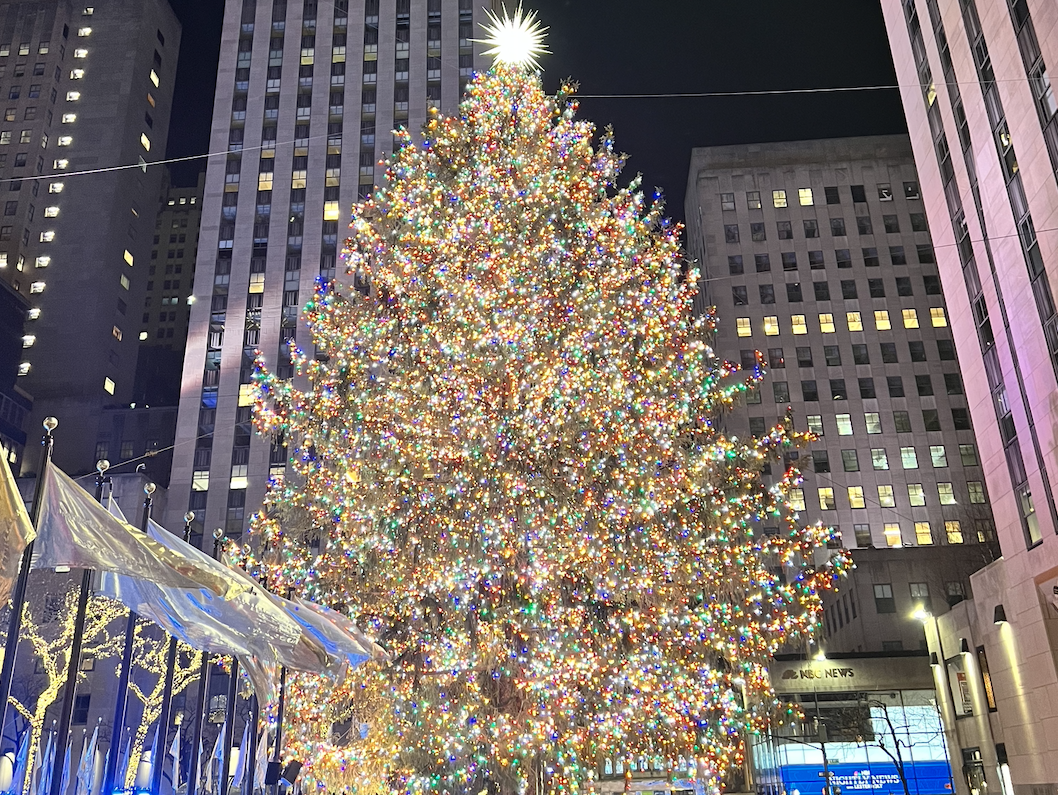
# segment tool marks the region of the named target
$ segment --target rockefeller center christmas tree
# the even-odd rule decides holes
[[[346,253],[349,278],[319,290],[305,312],[313,339],[296,358],[300,385],[259,372],[257,426],[289,450],[294,472],[273,484],[265,511],[255,519],[249,562],[279,590],[289,588],[348,614],[393,655],[390,663],[361,665],[343,682],[298,678],[292,686],[291,737],[311,776],[333,791],[469,793],[589,790],[604,760],[689,760],[712,788],[739,759],[744,737],[782,714],[764,668],[771,653],[785,644],[800,644],[816,630],[821,594],[848,563],[843,554],[826,551],[830,530],[800,524],[786,498],[800,478],[792,469],[766,486],[760,472],[805,439],[785,420],[763,438],[727,438],[716,423],[760,379],[716,358],[709,346],[712,317],[692,314],[698,274],[681,254],[678,229],[632,184],[618,184],[622,163],[611,138],[578,119],[570,90],[546,96],[532,59],[540,44],[540,29],[521,15],[494,21],[495,65],[472,81],[457,116],[432,115],[418,144],[409,137],[389,163],[387,184],[355,209]]]

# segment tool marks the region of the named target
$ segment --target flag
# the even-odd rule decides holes
[[[92,795],[94,772],[94,764],[95,748],[98,736],[99,726],[97,722],[91,739],[85,743],[82,751],[81,760],[78,769],[76,795]]]
[[[180,733],[179,726],[177,726],[168,754],[173,760],[170,779],[171,788],[174,792],[180,785],[180,758],[181,754],[180,743]]]
[[[155,766],[164,764],[164,760],[159,758],[159,749],[161,726],[160,720],[155,732],[150,751],[150,776],[149,781],[153,781],[154,778]]]
[[[54,732],[49,734],[49,738],[47,746],[43,756],[41,771],[41,775],[38,781],[38,787],[37,791],[38,795],[49,795],[50,791],[50,782],[53,771],[55,751],[54,744]]]
[[[11,785],[9,791],[17,795],[21,795],[28,761],[29,742],[32,734],[31,727],[27,727],[21,738],[16,755],[13,769]]]
[[[221,795],[223,791],[220,784],[221,780],[226,778],[226,771],[222,771],[221,767],[223,763],[223,740],[226,730],[226,721],[221,726],[216,740],[211,759],[211,768],[216,770],[216,787],[214,791],[217,795]]]
[[[259,783],[263,788],[266,775],[268,762],[269,736],[267,725],[262,730],[256,748],[256,758],[253,773],[253,779],[251,791],[255,791]]]
[[[113,785],[117,789],[124,790],[127,777],[128,768],[130,763],[131,749],[131,733],[129,733],[123,753],[119,758],[115,772]]]
[[[232,784],[237,787],[241,787],[248,767],[248,761],[247,757],[249,752],[250,721],[248,718],[244,724],[244,731],[240,742],[239,751],[239,755],[234,773]]]
[[[53,569],[64,566],[117,573],[163,585],[195,589],[204,588],[223,597],[233,596],[244,584],[229,576],[225,576],[214,567],[208,568],[187,551],[193,548],[185,544],[178,551],[165,546],[126,523],[119,521],[71,478],[53,465],[47,468],[43,478],[41,508],[35,547],[34,568]]]
[[[69,742],[67,745],[63,761],[63,765],[61,775],[59,793],[63,795],[67,792],[69,782],[71,763],[71,748]]]
[[[19,572],[21,559],[26,546],[35,538],[35,532],[5,456],[0,456],[0,515],[0,605],[7,603]]]

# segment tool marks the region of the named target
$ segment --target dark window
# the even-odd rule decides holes
[[[763,436],[766,432],[766,427],[764,418],[760,417],[750,417],[749,422],[750,432],[755,436]]]
[[[813,362],[811,347],[804,347],[798,346],[796,349],[797,362],[799,367],[813,367]]]
[[[854,185],[850,187],[853,202],[866,202],[866,193],[863,185]]]
[[[795,252],[786,252],[781,255],[782,259],[783,269],[787,271],[797,270],[797,260]]]
[[[880,345],[881,355],[883,363],[897,363],[898,361],[896,345],[895,343],[881,343]]]
[[[971,426],[969,414],[967,408],[952,408],[952,413],[953,423],[955,430],[970,430]]]
[[[844,379],[830,379],[830,387],[832,399],[837,400],[844,400],[848,399],[848,394]]]
[[[729,225],[724,225],[725,242],[730,243],[736,243],[740,242],[739,233],[739,228],[737,224],[731,224]]]
[[[891,584],[874,584],[873,589],[877,614],[890,614],[896,612],[895,601],[893,597],[893,592]]]
[[[912,431],[909,412],[905,411],[893,411],[895,428],[898,433],[911,433]]]
[[[910,277],[897,277],[896,279],[897,295],[903,297],[908,297],[913,295],[913,291]]]
[[[919,396],[932,396],[934,393],[930,375],[928,374],[915,375],[916,387]]]
[[[830,221],[831,231],[833,236],[847,236],[844,218],[831,218]]]
[[[916,247],[916,251],[919,263],[923,264],[934,263],[935,259],[934,251],[932,245],[928,244],[918,244]]]
[[[949,395],[961,395],[964,391],[960,375],[957,373],[945,373],[943,374],[946,392]]]
[[[921,362],[926,361],[926,356],[924,342],[920,341],[908,341],[910,357],[913,362]]]
[[[749,349],[742,349],[740,352],[740,361],[741,367],[745,370],[752,370],[756,367],[757,363],[756,351]]]
[[[774,369],[784,369],[785,365],[784,352],[782,348],[770,348],[768,351],[768,358],[769,366]]]
[[[854,472],[859,471],[858,455],[856,449],[852,449],[848,450],[842,450],[841,454],[843,466],[843,470],[847,472]]]
[[[938,411],[935,409],[923,409],[922,413],[924,425],[926,431],[940,431],[941,429]]]
[[[955,359],[955,350],[953,341],[944,339],[937,340],[938,355],[941,360],[948,361]]]
[[[825,187],[824,190],[827,205],[839,204],[840,202],[839,187]]]
[[[923,280],[925,293],[928,295],[936,295],[941,294],[941,287],[939,277],[935,275],[924,275]]]
[[[824,450],[812,451],[811,456],[813,463],[814,471],[818,473],[829,473],[831,470],[829,459],[828,452]]]
[[[887,376],[887,384],[890,397],[905,397],[905,392],[901,376]]]
[[[861,251],[864,261],[864,265],[867,267],[878,267],[880,263],[876,247],[864,247]]]
[[[852,268],[852,260],[850,250],[846,249],[837,249],[835,252],[837,267],[840,268]]]
[[[777,221],[778,237],[780,239],[793,239],[792,229],[792,225],[790,221]]]
[[[904,182],[903,184],[905,199],[920,199],[920,194],[918,184],[917,182]]]
[[[786,283],[787,300],[790,302],[798,303],[803,301],[802,289],[800,283]]]
[[[876,394],[873,378],[868,377],[864,378],[858,378],[858,384],[860,396],[862,399],[875,398]]]
[[[854,280],[842,280],[840,284],[841,284],[842,297],[849,300],[858,298],[856,284]]]
[[[805,237],[809,239],[812,238],[818,238],[819,236],[818,222],[814,219],[804,219],[803,222]]]
[[[771,270],[770,265],[770,258],[768,254],[757,254],[754,256],[756,272],[768,272]]]
[[[872,222],[870,216],[858,216],[856,219],[858,231],[860,235],[869,235],[873,233]]]
[[[907,264],[906,254],[903,246],[890,246],[889,249],[890,258],[893,265],[903,265]]]
[[[814,282],[813,287],[816,301],[826,301],[830,299],[829,283],[824,281],[825,282]]]
[[[928,232],[928,227],[926,217],[924,213],[911,213],[910,218],[912,230],[916,232]]]
[[[841,366],[840,352],[839,347],[835,345],[826,345],[824,348],[824,356],[827,366]]]
[[[73,725],[83,725],[87,723],[90,707],[91,694],[80,694],[75,696],[71,721]]]
[[[762,242],[766,240],[765,224],[761,222],[750,223],[751,231],[751,239],[755,242]]]
[[[870,297],[875,298],[885,298],[885,293],[884,284],[882,279],[868,279],[868,285]]]
[[[886,233],[900,233],[900,228],[898,218],[896,215],[883,215],[883,226]]]
[[[732,275],[740,275],[744,273],[743,264],[743,259],[741,255],[728,256],[729,272]]]
[[[770,284],[765,284],[763,285],[759,285],[759,290],[760,300],[762,304],[774,304],[775,302],[774,286]]]
[[[858,365],[865,365],[870,363],[869,358],[868,348],[866,344],[852,344],[852,350],[854,363]]]
[[[810,269],[823,269],[825,265],[823,252],[820,250],[808,251],[808,257]]]
[[[790,394],[788,384],[786,381],[773,381],[773,394],[776,403],[789,403],[790,399]]]
[[[818,390],[816,380],[802,380],[801,383],[803,401],[810,402],[818,401]]]
[[[720,199],[721,207],[723,211],[735,210],[735,202],[733,193],[720,193]],[[430,33],[436,33],[432,40],[440,40],[440,29],[431,26]]]
[[[741,306],[748,305],[747,289],[745,285],[733,286],[732,291],[733,301],[736,306]]]

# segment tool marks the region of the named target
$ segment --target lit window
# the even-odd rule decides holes
[[[78,29],[77,34],[80,37],[85,37],[89,36],[92,32],[92,27],[82,27]]]
[[[913,446],[910,447],[900,447],[901,461],[903,469],[918,469],[917,451]]]
[[[834,489],[830,487],[818,487],[818,494],[821,510],[835,510],[836,506],[834,493]]]
[[[945,327],[948,325],[944,308],[942,307],[931,307],[930,312],[931,322],[933,327]]]
[[[848,489],[848,495],[851,508],[858,509],[862,509],[866,507],[864,495],[863,487],[859,486],[850,486]]]
[[[138,339],[141,341],[147,340],[148,336],[148,332],[146,331],[140,331]]]
[[[963,544],[964,540],[960,521],[956,520],[949,520],[945,522],[945,532],[948,544]]]
[[[791,315],[792,333],[795,335],[805,335],[808,333],[807,328],[806,315]]]
[[[737,336],[742,337],[748,337],[752,335],[751,322],[749,317],[741,317],[736,319],[736,326]]]
[[[40,268],[45,268],[50,265],[51,257],[46,255],[45,255],[35,257],[35,267]]]
[[[986,500],[983,483],[979,481],[968,481],[967,483],[970,503],[975,504],[984,504]]]
[[[877,330],[890,330],[891,326],[888,310],[875,310],[874,314],[876,327]]]
[[[908,329],[915,329],[919,328],[919,322],[916,309],[910,308],[912,309],[903,309],[902,314],[904,327]]]
[[[37,281],[30,284],[30,293],[42,293],[45,288],[45,283],[42,281]]]
[[[243,407],[252,406],[254,402],[254,384],[241,384],[239,389],[238,406]]]
[[[28,375],[32,365],[28,362],[20,362],[18,370],[18,375],[23,376]]]
[[[789,495],[789,502],[792,509],[796,511],[802,511],[806,510],[806,507],[803,488],[791,488]]]
[[[66,113],[61,115],[61,123],[71,123],[75,122],[77,117],[75,113]]]
[[[23,348],[27,348],[32,347],[35,342],[35,335],[24,335],[22,338]]]
[[[147,94],[147,101],[151,107],[156,107],[156,102],[152,94],[149,91]]]
[[[926,505],[923,486],[919,483],[910,483],[907,487],[911,506],[916,507],[920,507]]]
[[[931,461],[934,468],[942,468],[948,466],[945,447],[942,445],[931,445],[930,448]]]
[[[143,147],[146,151],[150,151],[151,145],[151,141],[145,133],[141,133],[140,142]]]
[[[323,219],[326,221],[333,221],[338,220],[340,216],[339,211],[339,205],[338,201],[326,201],[324,204],[324,208]]]
[[[938,482],[938,494],[941,505],[952,505],[956,504],[956,500],[952,483],[942,483]]]
[[[64,170],[68,168],[69,163],[68,159],[62,158],[64,159],[57,159],[53,160],[53,168],[57,170]]]
[[[887,546],[891,548],[898,548],[902,547],[902,537],[899,523],[884,523],[883,532]]]
[[[822,333],[834,333],[836,329],[832,313],[819,313],[819,319],[820,329]]]
[[[773,206],[777,208],[783,208],[787,207],[787,199],[785,190],[773,190]]]
[[[851,419],[851,415],[846,413],[847,414],[836,414],[835,417],[838,431],[838,435],[845,436],[853,435],[853,429]]]
[[[8,264],[8,256],[7,252],[0,252],[0,268],[5,268]]]
[[[872,460],[872,465],[874,470],[888,470],[889,467],[886,448],[871,448]]]
[[[204,491],[208,490],[209,480],[209,470],[193,470],[192,489],[194,491]]]
[[[81,93],[78,91],[69,91],[66,95],[66,101],[79,101],[81,97]]]
[[[159,86],[160,82],[159,78],[155,70],[152,69],[150,73],[150,79],[152,83],[155,87]]]
[[[811,188],[800,188],[798,191],[799,202],[801,206],[813,206],[813,193]]]
[[[134,262],[133,255],[126,249],[123,254],[123,259],[129,266],[133,266]]]
[[[259,179],[258,190],[263,191],[273,190],[273,172],[265,172],[260,174],[259,175]],[[337,202],[333,203],[337,205]]]
[[[57,194],[62,192],[64,188],[64,182],[53,182],[49,184],[49,193]]]
[[[44,209],[44,216],[50,218],[57,217],[59,213],[59,206],[49,206]]]
[[[105,377],[104,382],[104,390],[109,394],[114,395],[116,386],[114,381],[109,377]]]
[[[808,428],[810,432],[819,436],[824,436],[824,429],[821,415],[807,415],[806,420],[807,420]]]
[[[893,488],[891,485],[880,485],[877,487],[879,504],[883,507],[895,507],[895,496]]]
[[[265,284],[265,273],[251,273],[249,278],[248,293],[253,294],[263,293]]]
[[[30,45],[27,43],[21,43],[18,48],[18,55],[28,55],[30,52]]]
[[[88,6],[83,9],[82,15],[86,16],[90,16],[94,14],[94,7]]]
[[[55,237],[55,232],[52,230],[49,230],[40,232],[40,242],[52,242]]]
[[[929,521],[917,521],[914,524],[917,545],[933,545],[933,540],[931,528]]]
[[[862,331],[863,329],[861,313],[857,311],[853,312],[847,312],[847,322],[849,331]]]
[[[8,145],[11,143],[11,139],[12,135],[11,131],[2,131],[0,134],[0,145]]]
[[[864,416],[865,418],[866,430],[868,434],[882,434],[882,427],[879,413],[875,412],[865,412]]]
[[[72,70],[70,74],[70,78],[74,80],[78,80],[83,78],[85,73],[84,69],[77,68]]]
[[[74,51],[74,58],[83,58],[87,57],[88,50],[84,48],[76,48]]]
[[[123,335],[121,330],[118,326],[113,326],[112,330],[112,334],[116,340],[121,341]]]
[[[775,336],[779,335],[779,325],[777,316],[764,316],[764,332],[766,336]]]
[[[248,479],[247,475],[248,465],[244,464],[232,466],[230,482],[230,489],[246,489],[248,486]]]
[[[34,307],[28,310],[27,317],[30,320],[35,320],[39,318],[41,311],[39,307]]]
[[[73,136],[60,136],[57,140],[57,146],[68,146],[72,144],[73,140]]]

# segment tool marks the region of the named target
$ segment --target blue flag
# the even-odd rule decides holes
[[[22,791],[23,783],[27,771],[28,763],[28,754],[30,737],[32,733],[31,727],[27,727],[19,744],[15,760],[13,771],[12,780],[9,791],[15,795],[20,795]]]

